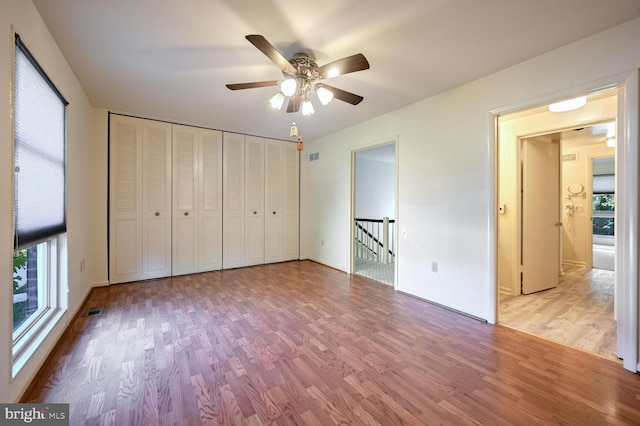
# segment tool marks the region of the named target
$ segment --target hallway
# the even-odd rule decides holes
[[[394,286],[394,263],[385,264],[361,258],[362,257],[356,257],[356,265],[355,274],[357,274],[391,286]]]
[[[616,354],[616,343],[617,325],[614,319],[614,271],[599,269],[588,269],[565,265],[565,273],[560,278],[558,287],[537,293],[520,296],[501,296],[499,307],[499,322],[503,325],[542,337],[599,355],[605,358],[618,361]]]

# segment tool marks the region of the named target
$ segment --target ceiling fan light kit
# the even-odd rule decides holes
[[[275,109],[276,109],[280,110],[284,104],[285,96],[282,92],[277,92],[269,101],[271,106]]]
[[[272,107],[279,110],[283,107],[285,98],[289,98],[287,112],[297,112],[302,109],[302,115],[312,115],[315,111],[310,99],[311,93],[315,93],[322,105],[328,105],[333,97],[356,106],[364,99],[360,96],[320,82],[322,80],[336,77],[345,74],[369,69],[369,64],[366,58],[360,53],[320,66],[305,53],[300,52],[295,54],[292,58],[287,60],[276,48],[261,35],[247,35],[246,39],[250,42],[281,69],[284,79],[258,82],[230,84],[225,85],[231,90],[238,90],[262,87],[279,86],[281,91],[277,93],[268,101]]]

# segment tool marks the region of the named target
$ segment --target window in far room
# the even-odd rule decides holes
[[[594,236],[601,236],[608,237],[613,240],[615,228],[615,177],[614,170],[615,166],[613,157],[608,157],[604,158],[595,158],[593,161],[593,197],[592,202],[593,216],[593,232]]]

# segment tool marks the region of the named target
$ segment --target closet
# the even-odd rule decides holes
[[[298,243],[299,215],[299,156],[295,144],[286,143],[276,140],[265,140],[265,149],[265,263],[269,263],[297,259],[299,251]]]
[[[221,269],[222,263],[222,132],[186,126],[173,125],[173,184],[172,259],[172,276]]]
[[[110,182],[110,244],[109,248],[110,262],[110,281],[114,283],[161,277],[171,275],[171,124],[122,116],[112,116],[110,124],[110,157],[111,161]]]
[[[299,156],[294,143],[251,136],[111,114],[110,127],[109,271],[111,284],[297,259],[299,255]]]

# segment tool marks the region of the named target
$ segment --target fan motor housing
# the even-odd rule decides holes
[[[304,77],[308,79],[318,79],[320,76],[315,71],[318,67],[317,63],[309,57],[306,53],[300,52],[294,54],[292,58],[288,59],[288,62],[293,65],[296,70],[296,75],[293,77]],[[291,75],[284,71],[283,72],[283,77],[290,77]]]

